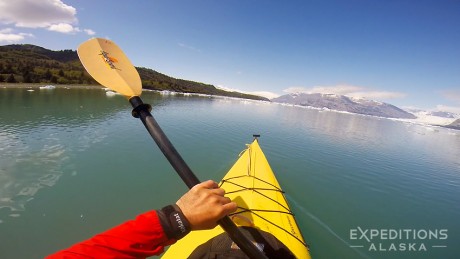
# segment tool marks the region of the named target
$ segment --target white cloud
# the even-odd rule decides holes
[[[17,27],[40,28],[45,28],[57,23],[73,23],[77,22],[76,13],[76,9],[73,7],[65,4],[60,0],[43,0],[39,1],[33,0],[0,0],[0,20],[5,23],[17,25]]]
[[[12,33],[13,31],[13,29],[9,28],[3,28],[5,29],[0,29],[0,33]]]
[[[447,99],[453,101],[458,102],[460,105],[460,90],[445,90],[441,91],[442,96]]]
[[[72,34],[82,32],[79,28],[75,26],[78,22],[77,16],[77,10],[72,6],[66,4],[61,0],[0,0],[0,23],[7,24],[11,24],[19,28],[30,28],[35,29],[40,28],[61,33]],[[95,35],[94,31],[90,29],[84,29],[83,32],[84,32],[89,35]],[[17,39],[18,34],[15,34]]]
[[[247,92],[247,93],[255,95],[264,97],[270,99],[272,99],[280,96],[281,95],[272,92],[266,91],[253,91],[251,92]]]
[[[81,30],[77,27],[75,27],[70,24],[64,23],[60,23],[58,24],[54,24],[48,27],[48,30],[53,31],[64,33],[69,33],[67,34],[79,32]]]
[[[402,98],[406,96],[406,94],[398,92],[378,91],[365,91],[361,92],[357,92],[346,94],[348,96],[358,98],[363,98],[376,100],[380,100],[393,99]]]
[[[21,35],[17,34],[8,34],[0,33],[0,42],[12,43],[17,42],[24,40],[25,37]]]
[[[233,92],[240,92],[242,93],[243,91],[237,89],[226,87],[222,85],[217,85],[216,88],[226,91]]]
[[[444,111],[449,112],[456,113],[460,114],[460,107],[456,107],[443,105],[438,105],[437,104],[436,109],[440,111]]]
[[[246,91],[230,88],[221,85],[217,85],[217,88],[220,89],[231,92],[236,92],[248,94],[260,96],[270,99],[278,97],[280,95],[267,91]]]
[[[0,43],[14,43],[19,42],[23,40],[27,37],[34,37],[34,35],[29,33],[14,33],[14,32],[11,28],[8,28],[0,30]]]
[[[377,91],[364,87],[350,85],[344,84],[339,85],[331,86],[316,86],[308,88],[304,87],[292,87],[282,90],[287,93],[309,93],[307,94],[318,93],[330,94],[345,95],[351,97],[359,98],[363,98],[377,100],[385,100],[389,99],[402,98],[406,96],[404,93],[397,92],[381,91]]]
[[[179,47],[194,51],[199,52],[201,52],[201,50],[193,46],[188,45],[183,43],[178,43],[178,45]]]
[[[335,86],[315,86],[310,88],[302,87],[291,87],[284,90],[282,91],[289,93],[317,93],[334,94],[345,95],[350,93],[359,91],[363,89],[364,88],[356,86],[348,85],[337,85]]]
[[[85,29],[83,30],[86,34],[91,36],[96,34],[96,32],[90,29]]]

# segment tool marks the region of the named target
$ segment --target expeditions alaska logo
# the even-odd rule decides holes
[[[117,69],[117,68],[114,63],[117,63],[118,61],[117,59],[110,56],[109,57],[109,53],[103,50],[102,49],[100,54],[99,54],[107,65],[112,69]]]
[[[437,249],[448,248],[445,243],[448,238],[448,229],[368,229],[364,228],[358,227],[350,230],[349,237],[356,245],[349,245],[353,248],[364,248],[372,252],[423,252],[432,249]]]

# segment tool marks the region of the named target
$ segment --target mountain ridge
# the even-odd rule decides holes
[[[270,100],[273,102],[284,103],[289,104],[312,107],[316,108],[350,112],[352,113],[375,116],[389,118],[416,119],[416,116],[402,109],[390,104],[366,99],[359,99],[345,96],[345,95],[330,94],[314,93],[310,94],[304,93],[294,93],[290,94],[287,94]]]
[[[76,84],[99,85],[86,71],[79,60],[77,52],[71,49],[54,51],[39,46],[28,44],[15,44],[0,46],[0,83],[32,83],[55,84]],[[255,95],[219,89],[213,85],[189,80],[173,78],[149,68],[141,67],[136,67],[141,78],[143,89],[158,90],[160,91],[165,90],[187,93],[194,93],[234,97],[239,98],[269,101],[268,98]]]
[[[455,121],[448,125],[444,125],[443,127],[453,129],[460,130],[460,119],[456,119]]]

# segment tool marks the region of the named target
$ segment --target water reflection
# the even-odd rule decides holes
[[[109,114],[122,110],[128,106],[126,100],[120,96],[112,97],[110,102],[104,101],[105,91],[98,89],[66,89],[44,90],[37,90],[30,92],[25,89],[0,89],[0,118],[3,126],[20,127],[32,127],[43,124],[48,125],[57,125],[63,127],[82,124],[95,119],[105,118]]]
[[[297,107],[284,106],[282,109],[283,117],[281,117],[287,125],[298,128],[302,128],[310,133],[318,134],[339,141],[371,140],[380,139],[391,127],[386,121],[382,122],[382,119],[376,118],[329,111],[316,110],[312,109]]]
[[[57,89],[50,91],[19,89],[0,89],[0,208],[4,213],[13,217],[20,216],[18,212],[24,210],[25,205],[41,188],[53,186],[64,172],[75,174],[75,167],[72,163],[72,156],[75,156],[75,151],[83,151],[107,137],[107,133],[101,125],[111,118],[117,117],[118,112],[126,112],[126,100],[121,97],[115,97],[109,102],[104,101],[105,92],[99,89],[94,90],[82,89]]]
[[[279,116],[285,126],[299,130],[299,134],[303,134],[308,137],[330,142],[336,145],[349,145],[361,148],[376,149],[380,149],[381,153],[389,152],[393,149],[395,152],[409,148],[413,151],[421,155],[430,156],[435,156],[439,159],[447,159],[451,162],[457,163],[460,152],[460,131],[432,126],[426,126],[374,117],[328,111],[316,110],[301,107],[283,106],[278,112],[284,116]],[[445,152],[438,152],[441,150],[445,150]]]

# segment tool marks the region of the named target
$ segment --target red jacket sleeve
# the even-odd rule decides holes
[[[128,221],[120,225],[106,231],[80,243],[76,244],[69,248],[48,256],[46,259],[69,258],[93,258],[104,259],[115,258],[119,259],[144,258],[154,255],[158,255],[162,253],[165,246],[173,244],[175,240],[168,239],[161,225],[156,211],[150,211],[136,217],[136,219]]]

